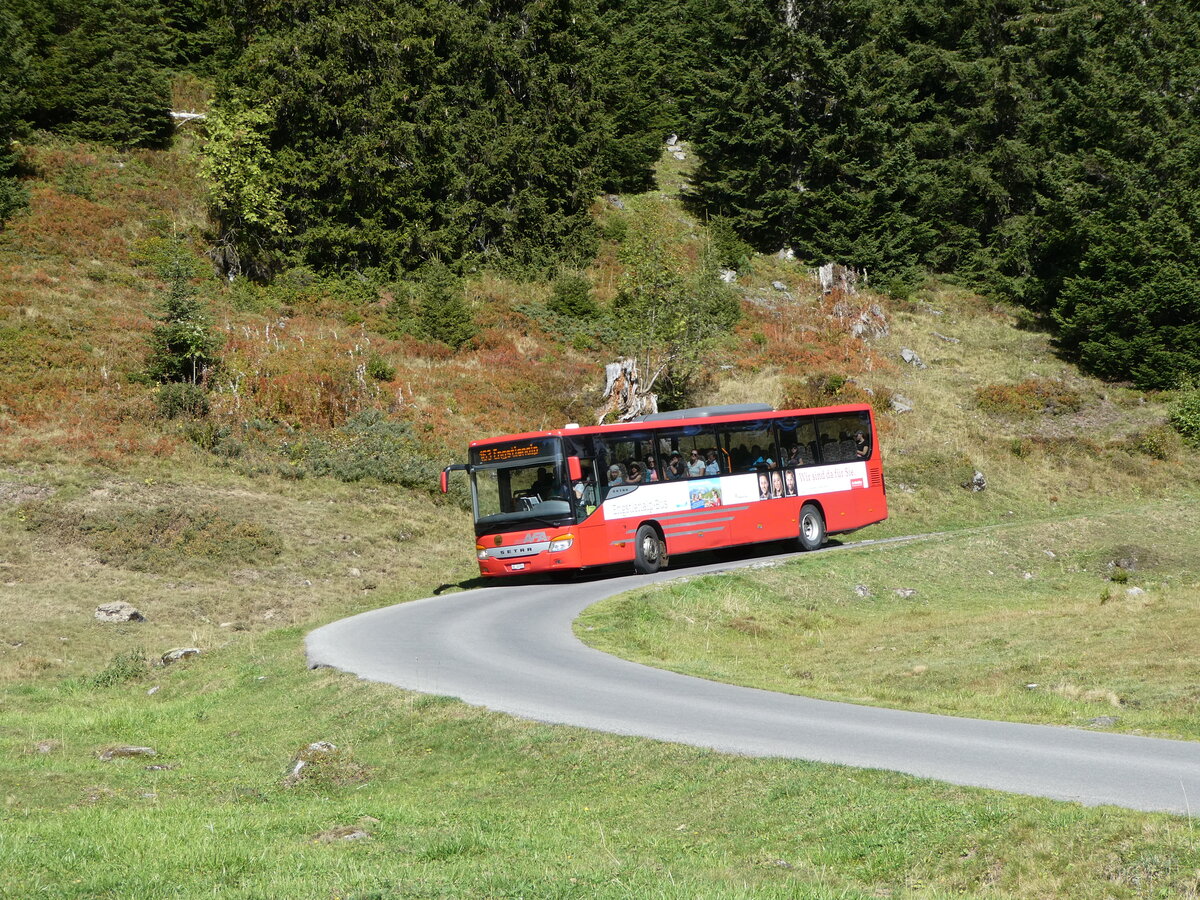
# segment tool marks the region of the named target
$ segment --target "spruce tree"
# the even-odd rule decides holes
[[[430,338],[447,344],[456,349],[460,348],[476,334],[476,328],[473,316],[465,297],[462,283],[445,264],[438,259],[425,266],[421,273],[419,320],[422,332]]]
[[[34,41],[30,91],[33,103],[31,117],[35,125],[79,138],[124,146],[163,147],[171,136],[169,68],[175,54],[175,35],[158,0],[13,0]]]
[[[213,332],[209,316],[190,279],[193,270],[182,249],[177,247],[165,264],[163,272],[168,284],[168,290],[161,304],[157,323],[151,333],[145,371],[148,378],[161,383],[185,383],[199,386],[219,360],[219,340]]]
[[[6,9],[0,9],[0,45],[7,49],[0,56],[0,229],[9,217],[26,204],[26,194],[17,177],[20,160],[14,140],[23,132],[24,117],[31,106],[27,88],[29,60],[27,35],[19,19]]]

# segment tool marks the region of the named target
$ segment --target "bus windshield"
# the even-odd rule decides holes
[[[561,443],[558,439],[541,438],[515,444],[496,445],[472,449],[472,475],[476,526],[479,534],[505,530],[514,525],[537,524],[549,526],[569,523],[573,518],[573,506],[569,499],[570,493],[564,479]]]

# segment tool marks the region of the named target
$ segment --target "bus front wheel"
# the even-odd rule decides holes
[[[802,550],[809,551],[818,549],[823,545],[826,535],[826,528],[823,516],[819,508],[815,504],[807,503],[801,508],[799,530],[799,544]]]
[[[640,574],[652,574],[660,570],[665,563],[666,559],[665,549],[654,527],[650,525],[644,524],[638,528],[635,538],[635,570]]]

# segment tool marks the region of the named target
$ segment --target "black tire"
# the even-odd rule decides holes
[[[643,524],[638,528],[635,538],[635,557],[634,564],[636,572],[640,574],[652,574],[660,570],[666,562],[665,548],[655,528],[647,524]]]
[[[802,508],[800,514],[798,541],[800,548],[805,551],[817,550],[824,544],[826,537],[826,527],[823,515],[818,506],[812,503],[805,503]]]

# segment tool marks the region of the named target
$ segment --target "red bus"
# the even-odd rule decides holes
[[[805,551],[822,546],[827,535],[852,531],[887,518],[884,480],[872,410],[867,404],[780,411],[762,404],[694,408],[648,415],[629,422],[510,435],[470,443],[469,463],[447,466],[440,479],[444,493],[452,471],[466,471],[470,477],[480,573],[489,576],[565,571],[631,562],[639,573],[652,573],[666,565],[671,555],[791,538]]]

